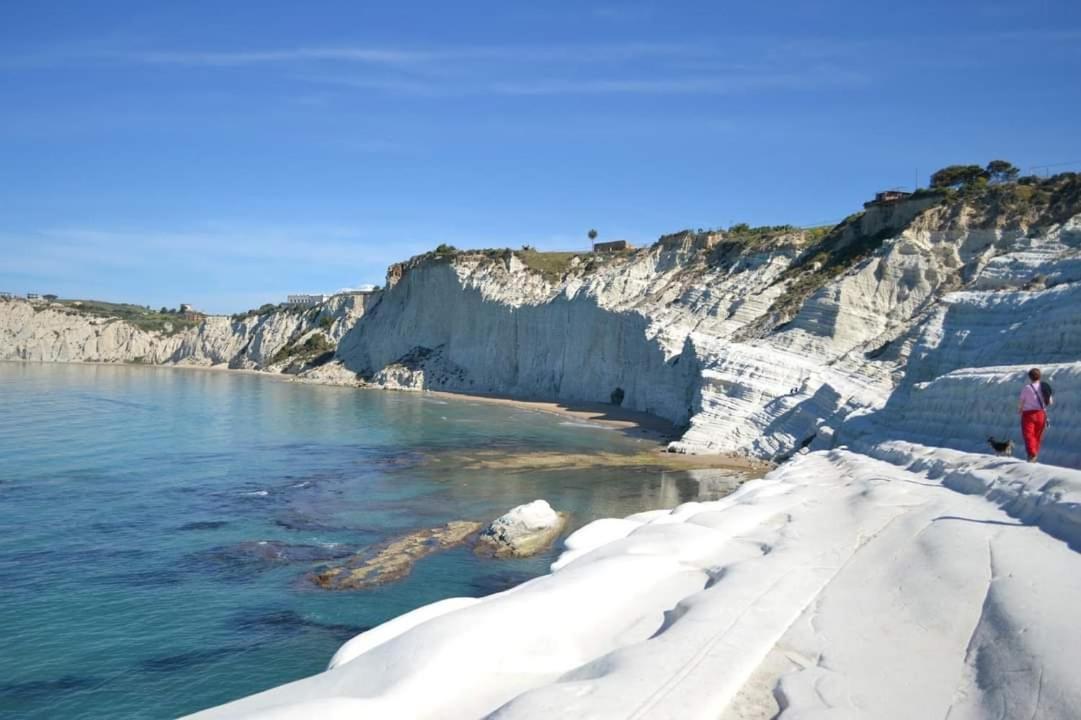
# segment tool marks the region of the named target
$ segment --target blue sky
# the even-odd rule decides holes
[[[1081,2],[655,2],[323,2],[7,2],[0,4],[0,288],[161,305],[191,302],[212,312],[234,312],[299,291],[326,291],[382,280],[387,264],[446,242],[461,247],[585,248],[587,229],[642,244],[679,228],[836,221],[880,188],[911,185],[942,165],[1004,157],[1025,168],[1059,162],[1081,171]]]

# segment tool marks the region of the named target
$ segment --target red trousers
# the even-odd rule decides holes
[[[1029,411],[1023,411],[1021,419],[1021,428],[1027,453],[1030,458],[1035,456],[1039,453],[1043,435],[1046,427],[1046,413],[1042,410],[1033,410]]]

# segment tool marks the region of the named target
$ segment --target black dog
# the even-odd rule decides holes
[[[1006,456],[1012,456],[1014,445],[1012,440],[1003,441],[997,440],[992,436],[988,436],[988,443],[997,455]]]

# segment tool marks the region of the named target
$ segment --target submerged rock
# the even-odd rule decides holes
[[[517,506],[491,523],[480,536],[474,550],[478,554],[502,558],[509,557],[527,557],[535,554],[548,547],[562,531],[566,521],[566,515],[555,512],[546,500],[539,499],[530,503]]]
[[[246,541],[232,545],[215,547],[189,554],[180,564],[181,569],[188,572],[206,570],[222,578],[241,580],[249,577],[254,573],[266,571],[274,567],[296,563],[310,563],[323,562],[350,556],[355,552],[355,547],[333,544],[322,545],[302,544],[292,544],[280,541]]]
[[[373,556],[363,559],[363,553],[338,566],[321,569],[311,576],[312,582],[325,589],[342,590],[365,589],[403,578],[409,574],[417,561],[429,555],[463,544],[482,527],[482,523],[470,521],[452,521],[443,526],[419,530],[392,541]]]

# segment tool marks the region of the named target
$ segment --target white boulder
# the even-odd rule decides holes
[[[480,535],[475,549],[478,554],[485,554],[497,557],[525,557],[533,555],[549,546],[563,529],[566,520],[565,516],[556,512],[543,498],[515,507],[491,523]]]

